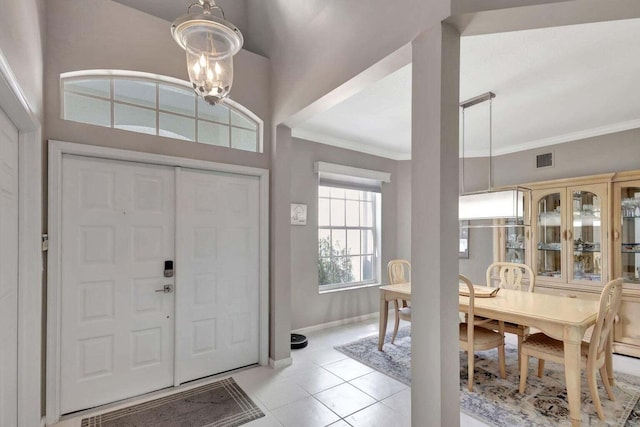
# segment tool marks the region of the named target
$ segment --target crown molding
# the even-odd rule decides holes
[[[328,136],[314,132],[297,128],[293,128],[292,133],[293,137],[336,147],[350,150],[394,160],[410,160],[412,155],[395,150],[390,150],[376,146],[372,146],[365,143],[357,142]]]
[[[494,150],[491,156],[499,156],[549,146],[586,139],[599,136],[640,128],[640,119],[636,119],[627,121],[569,133],[552,137],[529,141]],[[488,157],[489,153],[487,149],[481,150],[465,150],[464,158],[483,157]]]

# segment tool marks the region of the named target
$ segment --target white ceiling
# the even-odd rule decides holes
[[[316,115],[299,126],[292,129],[292,136],[365,152],[395,159],[410,158],[411,124],[411,64],[394,72],[351,97],[322,113]]]
[[[492,90],[496,95],[493,104],[493,156],[640,127],[640,20],[625,20],[487,35],[464,37],[461,41],[461,101]],[[410,65],[397,71],[352,97],[313,117],[293,130],[293,136],[397,159],[410,159],[411,72]],[[488,155],[488,102],[465,110],[465,157]]]
[[[467,37],[461,38],[461,101],[489,91],[494,91],[492,155],[498,155],[640,127],[640,19],[634,19]],[[316,115],[293,129],[293,136],[396,159],[410,159],[411,131],[411,65],[392,73],[353,96]],[[488,156],[488,102],[466,110],[464,157]],[[185,13],[192,0],[115,0],[123,4],[170,21]],[[217,0],[228,18],[247,36],[247,0]],[[245,47],[251,49],[252,41],[245,39]]]

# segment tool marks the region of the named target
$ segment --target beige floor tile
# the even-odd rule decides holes
[[[411,420],[409,416],[397,412],[380,402],[363,409],[351,415],[345,419],[352,427],[386,427],[390,426],[397,427],[411,427]]]
[[[349,415],[377,402],[371,397],[350,384],[345,383],[314,395],[317,399],[334,412],[344,418]]]
[[[377,400],[382,400],[399,392],[407,388],[404,384],[377,371],[375,371],[352,380],[350,383],[359,389],[363,391]]]
[[[353,359],[349,358],[328,364],[322,365],[325,369],[343,379],[349,381],[367,374],[373,372],[373,369]]]
[[[280,407],[272,411],[273,416],[285,427],[324,427],[340,420],[340,417],[325,406],[313,397],[308,397]]]

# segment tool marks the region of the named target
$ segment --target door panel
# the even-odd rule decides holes
[[[532,191],[533,203],[532,222],[537,241],[533,241],[533,264],[535,268],[535,273],[538,278],[542,278],[546,281],[566,282],[566,267],[564,259],[564,222],[561,218],[565,211],[565,188],[541,190]]]
[[[179,180],[178,258],[177,263],[178,287],[178,381],[183,382],[259,362],[259,338],[258,331],[259,309],[259,179],[252,177],[182,169]]]
[[[607,203],[607,184],[593,184],[567,188],[568,209],[567,228],[568,232],[567,241],[567,266],[570,282],[596,286],[605,284],[608,276],[607,267],[608,254],[606,241],[608,226]]]
[[[0,427],[11,427],[17,425],[17,351],[18,337],[17,333],[18,281],[18,131],[0,109],[0,262],[0,417]]]
[[[63,160],[62,189],[61,378],[61,412],[66,413],[153,391],[173,384],[173,347],[174,293],[156,292],[168,284],[174,285],[173,278],[163,277],[164,261],[174,259],[175,173],[172,168],[64,155]]]

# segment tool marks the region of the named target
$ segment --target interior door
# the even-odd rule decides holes
[[[68,413],[174,385],[174,307],[173,278],[164,278],[164,261],[174,259],[175,171],[167,167],[64,155],[62,163],[61,350],[61,413]]]
[[[12,427],[17,425],[17,353],[18,337],[17,332],[18,322],[17,318],[18,294],[18,131],[1,109],[0,112],[0,290],[0,426]]]
[[[259,179],[255,177],[191,170],[181,170],[179,174],[178,235],[178,320],[178,381],[183,382],[259,362],[259,214],[260,208]]]

